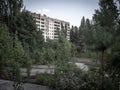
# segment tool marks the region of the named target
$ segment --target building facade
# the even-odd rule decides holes
[[[53,18],[48,17],[45,15],[38,14],[34,13],[30,13],[34,18],[36,22],[37,30],[41,30],[43,33],[43,34],[45,41],[48,39],[53,39],[51,40],[58,39],[59,35],[58,36],[58,31],[60,31],[63,25],[64,29],[66,26],[66,36],[67,40],[70,40],[70,23],[65,21]]]

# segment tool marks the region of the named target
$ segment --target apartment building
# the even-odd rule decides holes
[[[70,23],[65,21],[53,18],[49,17],[48,17],[45,15],[43,15],[35,13],[30,13],[34,18],[36,22],[37,28],[37,30],[41,30],[43,33],[43,34],[45,41],[48,39],[53,39],[51,40],[58,39],[59,35],[58,37],[58,31],[61,30],[61,26],[63,26],[65,28],[66,26],[66,36],[67,40],[70,40]]]

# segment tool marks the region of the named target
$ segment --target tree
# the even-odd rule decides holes
[[[7,27],[3,26],[5,27],[1,26],[0,27],[0,73],[4,73],[2,72],[6,69],[3,69],[7,66],[5,65],[9,65],[12,59],[12,50],[13,48],[12,45],[13,47],[12,42],[12,38],[11,38],[7,29]],[[3,76],[7,76],[5,75],[3,74]]]
[[[42,48],[44,44],[44,39],[42,33],[42,31],[40,30],[38,31],[36,31],[35,39],[36,41],[36,49],[42,49]]]
[[[63,64],[67,62],[71,59],[71,48],[72,50],[71,44],[65,37],[64,33],[61,31],[60,34],[57,45],[56,50],[56,54],[55,59],[59,60],[58,61],[57,63],[59,63],[60,60],[61,64]]]
[[[101,57],[100,61],[101,63],[101,69],[100,67],[101,73],[100,73],[101,75],[101,89],[103,90],[104,88],[104,84],[103,84],[105,72],[105,65],[108,63],[105,63],[105,57],[104,59],[105,54],[105,50],[106,52],[109,48],[110,50],[112,46],[113,48],[115,41],[116,43],[115,38],[116,37],[115,34],[117,30],[117,28],[118,24],[117,26],[118,11],[115,4],[114,5],[114,0],[108,1],[110,0],[100,0],[99,5],[100,5],[100,9],[98,11],[97,9],[93,17],[93,23],[91,31],[91,33],[89,33],[89,29],[87,29],[87,34],[85,35],[88,35],[87,41],[90,41],[88,42],[87,42],[91,49],[94,50],[99,51],[101,54],[100,58]]]
[[[81,24],[80,27],[83,31],[84,30],[86,22],[84,15],[81,20]]]
[[[85,48],[84,35],[83,33],[86,26],[85,27],[86,22],[85,24],[85,19],[84,16],[81,20],[81,26],[80,24],[79,28],[75,26],[74,28],[73,25],[70,31],[70,41],[76,46],[77,54],[79,55],[84,52],[85,52]]]
[[[13,21],[15,16],[16,17],[20,12],[23,6],[23,0],[0,0],[0,19],[1,23],[2,23],[6,24],[9,28],[7,29],[10,29],[11,25],[10,26],[12,19]]]
[[[100,24],[100,26],[105,27],[106,27],[106,31],[113,33],[115,32],[114,27],[116,25],[116,21],[118,16],[118,11],[116,5],[114,4],[114,0],[108,1],[110,0],[100,0],[99,4],[100,8],[100,10],[96,10],[94,15],[93,20],[94,20],[96,24]]]
[[[86,19],[86,21],[84,15],[83,18],[81,20],[81,25],[79,27],[79,41],[78,39],[79,47],[80,47],[79,52],[82,53],[86,51],[85,49],[86,47],[85,42],[85,38],[84,33],[86,28],[88,27],[90,29],[91,24],[90,23],[89,19]],[[87,26],[89,25],[89,27]]]
[[[16,32],[17,30],[18,38],[22,43],[23,46],[26,52],[27,50],[28,52],[33,50],[35,47],[35,39],[36,29],[35,22],[33,20],[32,16],[29,15],[29,12],[28,12],[24,10],[16,17],[15,16],[15,20],[12,22],[11,23],[11,27],[12,25],[11,30],[15,30],[11,32],[15,32],[14,31]],[[29,47],[26,47],[27,46]]]
[[[21,74],[20,69],[24,64],[25,61],[23,60],[24,56],[25,53],[20,41],[18,39],[16,34],[14,41],[13,41],[10,42],[12,43],[11,47],[12,45],[11,49],[12,49],[10,53],[11,53],[11,58],[8,58],[8,61],[10,59],[9,63],[6,64],[10,67],[11,71],[11,73],[12,73],[10,77],[13,77],[9,79],[12,79],[14,81],[15,87],[17,83],[18,84],[21,85],[22,81],[22,77]],[[14,46],[13,47],[13,42],[14,42]]]
[[[63,25],[61,22],[61,30],[64,34],[67,39],[67,24]]]
[[[78,27],[75,26],[74,28],[72,25],[72,29],[70,31],[70,40],[75,46],[77,52],[78,54],[80,50],[78,49],[80,49],[79,42],[80,41],[79,38],[79,31]]]
[[[1,57],[0,64],[0,73],[2,73],[1,76],[1,78],[9,78],[13,80],[15,80],[15,82],[19,82],[20,84],[22,77],[21,79],[20,68],[24,63],[23,58],[25,53],[21,44],[18,40],[17,35],[14,42],[15,44],[14,48],[13,45],[13,41],[11,40],[13,40],[10,36],[8,30],[7,32],[7,28],[1,27],[0,28],[0,59]],[[12,76],[9,76],[9,73],[11,69],[12,71],[12,75],[10,74]],[[7,67],[12,67],[8,69],[7,68]],[[5,71],[7,72],[4,72]],[[13,78],[10,78],[11,77]]]
[[[13,51],[13,58],[12,56],[13,60],[13,64],[14,62],[19,64],[21,67],[24,63],[24,62],[23,58],[25,54],[25,52],[21,43],[18,39],[18,37],[16,36],[14,41],[12,42],[14,42]]]
[[[91,44],[92,43],[91,39],[92,41],[91,37],[92,39],[92,33],[94,32],[93,27],[93,25],[91,24],[89,19],[86,19],[84,26],[85,25],[83,28],[80,29],[82,29],[83,39],[84,42],[88,47],[90,43]],[[87,46],[86,48],[88,48]]]

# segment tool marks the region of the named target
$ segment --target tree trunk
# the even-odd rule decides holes
[[[101,58],[100,62],[101,64],[101,90],[104,90],[103,82],[104,80],[104,50],[102,50],[101,54]]]

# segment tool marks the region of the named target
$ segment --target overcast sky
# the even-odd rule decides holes
[[[79,26],[80,24],[81,19],[84,15],[85,18],[87,18],[91,19],[94,13],[94,10],[99,8],[98,4],[99,0],[24,0],[24,4],[27,10],[38,13],[45,14],[50,17],[59,19],[70,22],[70,25]]]

